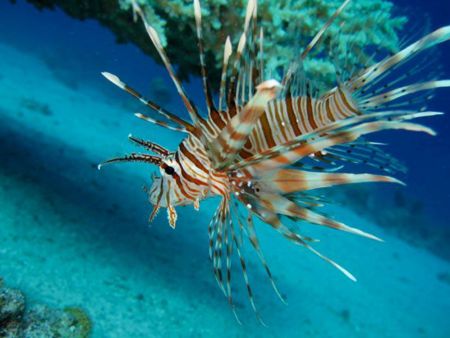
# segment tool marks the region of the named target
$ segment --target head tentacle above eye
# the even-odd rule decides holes
[[[102,163],[97,166],[99,170],[106,164],[114,163],[119,162],[143,162],[153,164],[160,166],[163,163],[161,158],[156,156],[146,154],[142,154],[132,153],[132,154],[124,156],[124,157],[113,158]]]
[[[134,137],[132,134],[129,134],[128,137],[130,141],[147,149],[148,150],[153,152],[164,157],[168,156],[170,153],[170,151],[163,147],[158,144],[148,141]]]

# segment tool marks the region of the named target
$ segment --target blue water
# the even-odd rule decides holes
[[[175,149],[181,136],[138,121],[131,113],[145,110],[100,76],[100,71],[111,71],[151,97],[164,96],[164,106],[182,116],[186,113],[164,70],[133,45],[117,45],[113,34],[93,20],[77,21],[58,10],[39,11],[24,1],[0,3],[0,155],[0,274],[8,284],[23,289],[31,302],[47,303],[52,306],[81,306],[88,312],[94,324],[93,337],[262,337],[450,337],[450,326],[447,317],[450,312],[450,263],[435,253],[396,237],[394,233],[371,222],[371,217],[337,207],[334,213],[342,220],[378,235],[387,241],[383,244],[329,231],[319,231],[322,242],[320,248],[352,271],[358,278],[358,283],[353,283],[309,253],[286,242],[261,225],[262,245],[281,289],[288,299],[289,305],[285,306],[278,301],[256,259],[250,260],[249,269],[261,314],[270,327],[264,328],[256,321],[248,304],[238,267],[234,273],[238,311],[243,325],[237,324],[225,298],[217,287],[207,255],[207,224],[218,200],[203,201],[199,214],[191,208],[179,208],[179,222],[175,231],[169,228],[163,211],[149,228],[146,221],[150,208],[141,187],[149,181],[148,172],[140,166],[113,167],[97,172],[95,165],[106,158],[135,150],[125,138],[131,132]],[[420,201],[428,230],[449,229],[450,171],[450,119],[446,115],[426,120],[438,133],[438,137],[402,132],[383,133],[378,139],[390,143],[389,152],[405,162],[410,171],[400,178],[409,184],[401,191],[409,198]],[[433,29],[450,23],[450,5],[432,2],[396,0],[399,8],[409,8],[414,16],[429,12]],[[449,112],[450,102],[449,90],[440,89],[431,105],[432,110]],[[446,77],[450,77],[450,43],[438,46]],[[184,86],[194,99],[201,105],[201,86],[197,78]],[[393,195],[398,188],[370,186],[384,197]],[[414,233],[414,243],[431,240]],[[381,209],[391,207],[378,198]],[[408,232],[408,225],[402,225],[403,232]]]

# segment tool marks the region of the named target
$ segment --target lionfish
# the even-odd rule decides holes
[[[262,78],[267,72],[264,63],[264,31],[257,27],[257,0],[248,0],[243,30],[234,55],[230,37],[226,37],[217,103],[209,82],[205,59],[200,0],[193,1],[203,90],[206,99],[207,119],[202,116],[183,88],[155,30],[147,20],[141,7],[133,0],[132,7],[135,19],[140,18],[190,116],[189,122],[144,97],[111,73],[101,73],[107,79],[136,98],[163,118],[159,119],[137,113],[138,118],[187,135],[174,153],[157,144],[129,135],[130,140],[154,154],[138,153],[111,159],[101,164],[117,162],[142,162],[159,167],[160,177],[154,176],[152,185],[148,190],[149,202],[155,206],[148,220],[152,221],[160,208],[167,208],[169,225],[174,229],[177,221],[176,206],[192,204],[197,211],[201,200],[218,195],[222,200],[208,226],[209,244],[209,257],[212,261],[215,278],[236,315],[232,294],[231,267],[233,250],[237,252],[250,303],[258,319],[262,321],[256,307],[242,249],[244,238],[248,239],[262,264],[273,288],[281,300],[286,302],[278,289],[261,249],[255,229],[254,218],[258,218],[288,240],[307,249],[339,270],[352,280],[357,280],[349,271],[313,248],[314,239],[301,234],[295,226],[297,221],[304,221],[317,225],[348,232],[380,241],[378,237],[330,218],[317,210],[324,203],[321,197],[308,191],[346,184],[366,182],[402,182],[389,176],[340,172],[345,163],[364,164],[389,172],[402,171],[402,165],[379,148],[379,143],[366,141],[362,136],[378,131],[394,129],[422,132],[435,136],[433,129],[410,121],[417,118],[442,114],[417,108],[414,104],[427,98],[426,93],[436,88],[450,87],[450,80],[432,80],[399,86],[399,82],[406,81],[423,70],[423,64],[416,65],[387,83],[382,81],[415,55],[450,38],[450,26],[443,27],[427,35],[393,55],[386,56],[380,61],[351,72],[343,79],[345,72],[336,67],[337,86],[320,95],[305,75],[302,63],[323,37],[328,28],[350,2],[345,0],[294,61],[289,64],[280,81]],[[404,99],[416,93],[414,99]]]

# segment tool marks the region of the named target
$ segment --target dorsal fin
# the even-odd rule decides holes
[[[237,88],[239,87],[239,73],[241,65],[241,59],[248,40],[247,36],[250,23],[252,19],[255,12],[256,0],[249,0],[247,5],[246,14],[244,25],[244,30],[239,40],[234,63],[231,75],[227,98],[228,109],[232,111],[230,118],[237,112],[236,99]]]
[[[196,24],[196,28],[198,43],[199,54],[203,86],[208,112],[209,115],[213,109],[215,111],[214,103],[212,99],[212,95],[208,81],[208,76],[206,67],[205,62],[205,56],[204,51],[202,30],[201,23],[202,18],[201,13],[201,6],[199,0],[194,0],[194,11]]]
[[[177,116],[161,107],[157,104],[155,102],[151,101],[144,97],[137,91],[122,81],[121,81],[119,77],[113,74],[106,72],[100,73],[108,80],[137,99],[142,103],[155,111],[170,121],[176,123],[180,128],[171,126],[164,122],[148,117],[143,118],[150,122],[164,127],[168,129],[185,132],[194,133],[194,127],[190,124]],[[141,118],[142,113],[137,117]]]
[[[231,41],[229,36],[228,35],[224,46],[223,67],[222,65],[221,80],[219,94],[219,111],[222,111],[222,103],[225,96],[226,80],[227,75],[227,71],[229,59],[232,53],[232,48]]]
[[[204,119],[202,119],[192,101],[190,100],[182,86],[181,82],[175,74],[175,72],[165,51],[162,45],[159,37],[155,29],[148,23],[146,18],[142,10],[135,0],[131,0],[133,11],[140,17],[143,22],[147,32],[153,44],[161,58],[182,100],[196,128],[201,131],[200,122]]]
[[[300,56],[300,64],[304,60],[311,51],[321,40],[324,34],[331,25],[335,20],[342,12],[345,8],[350,2],[352,0],[345,0],[341,5],[328,20],[325,24],[317,33],[303,51]],[[297,67],[298,69],[299,61],[292,63],[285,75],[281,84],[288,87],[292,77],[296,72]]]

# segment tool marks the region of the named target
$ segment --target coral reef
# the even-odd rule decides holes
[[[21,322],[25,309],[25,297],[19,290],[15,289],[5,288],[0,281],[0,337],[18,337],[21,331]]]
[[[76,323],[80,326],[80,330],[79,335],[81,337],[88,337],[92,329],[92,324],[89,318],[84,310],[78,307],[68,307],[64,308],[64,310],[65,314],[66,313],[73,318],[74,318]]]
[[[51,308],[45,305],[38,304],[29,306],[26,306],[25,297],[23,293],[19,290],[6,287],[0,281],[0,337],[10,338],[17,337],[37,338],[48,337],[86,338],[90,336],[92,325],[87,315],[82,309],[74,307],[69,307],[62,310]]]
[[[285,66],[325,23],[342,1],[302,0],[297,1],[261,0],[258,5],[259,19],[264,30],[265,55],[267,67],[273,71]],[[351,3],[332,26],[325,38],[322,46],[337,45],[337,54],[341,61],[347,58],[348,64],[365,63],[368,56],[363,51],[366,47],[375,46],[391,52],[397,49],[399,42],[398,33],[406,21],[406,17],[401,17],[393,15],[393,3],[383,0],[366,0]],[[168,52],[170,58],[177,65],[180,76],[184,78],[191,74],[199,74],[192,1],[182,0],[162,1],[158,0],[137,0],[143,8],[148,19],[159,33],[163,44],[170,45]],[[159,61],[141,24],[133,24],[129,0],[27,0],[40,8],[60,8],[70,15],[79,19],[94,18],[114,32],[118,42],[132,42]],[[206,60],[213,78],[218,79],[225,36],[230,34],[236,46],[242,27],[242,22],[247,0],[216,0],[203,2],[204,32],[206,52]],[[324,59],[319,47],[314,56],[304,64],[311,77],[322,83],[329,85],[334,81],[334,67],[330,60]]]

